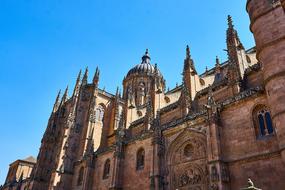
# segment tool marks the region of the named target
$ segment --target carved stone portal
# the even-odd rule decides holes
[[[169,148],[169,151],[167,155],[169,172],[170,189],[189,190],[207,190],[208,184],[207,170],[206,157],[206,151],[205,138],[204,134],[198,133],[189,129],[182,132],[171,144]]]

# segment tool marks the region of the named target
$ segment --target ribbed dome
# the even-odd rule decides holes
[[[129,71],[127,75],[127,77],[131,75],[141,74],[152,75],[156,74],[161,77],[163,76],[157,67],[152,65],[151,66],[150,59],[148,52],[148,48],[142,58],[142,62],[131,69]]]

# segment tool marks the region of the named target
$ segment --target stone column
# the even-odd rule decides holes
[[[209,89],[208,103],[204,106],[207,108],[208,114],[208,118],[207,141],[207,152],[208,168],[210,172],[210,180],[209,189],[214,190],[229,190],[229,183],[230,179],[229,176],[229,172],[227,164],[222,160],[221,145],[220,134],[221,130],[220,113],[220,106],[215,103],[212,92],[211,87]]]
[[[151,180],[150,185],[150,189],[153,190],[159,190],[163,189],[163,185],[162,166],[162,158],[164,155],[164,149],[162,133],[160,126],[160,120],[159,116],[160,114],[158,111],[156,119],[153,122],[152,129],[154,130],[152,142],[153,148],[153,154],[152,169],[150,179]]]
[[[120,127],[116,133],[116,151],[114,152],[113,161],[113,167],[111,183],[109,189],[112,190],[118,190],[123,189],[122,184],[123,186],[123,172],[124,154],[124,144],[125,132],[123,127],[121,127],[125,125],[121,122],[123,122],[124,118],[123,117],[121,118]]]

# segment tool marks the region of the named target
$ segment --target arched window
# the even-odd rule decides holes
[[[137,159],[136,162],[136,169],[138,170],[142,170],[144,168],[144,164],[145,152],[143,148],[142,148],[138,150],[136,158]]]
[[[104,112],[104,107],[102,105],[98,105],[96,109],[96,114],[95,118],[96,116],[96,121],[101,122],[103,122]]]
[[[138,86],[138,105],[144,105],[145,103],[145,93],[146,95],[145,90],[145,84],[142,82],[140,82]]]
[[[265,106],[260,105],[256,107],[253,112],[253,117],[254,121],[255,129],[257,136],[258,137],[260,137],[272,134],[274,133],[274,130],[270,113],[269,109]]]
[[[109,177],[110,171],[110,159],[107,159],[105,162],[104,166],[103,175],[103,179],[107,179]]]
[[[185,157],[190,158],[192,156],[193,152],[193,146],[191,144],[187,144],[184,149],[184,156],[187,156]]]
[[[78,186],[82,185],[83,181],[84,173],[84,167],[81,167],[78,174],[77,183]]]

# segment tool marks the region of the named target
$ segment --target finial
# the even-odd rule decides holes
[[[206,65],[205,72],[208,72],[208,67]]]
[[[100,71],[97,65],[96,69],[93,79],[93,83],[97,85],[99,81]]]
[[[220,61],[217,55],[216,57],[216,66],[220,66]]]
[[[187,59],[191,58],[189,45],[187,45],[186,48],[186,59]]]
[[[145,54],[146,55],[148,55],[148,49],[147,47]]]
[[[148,49],[146,49],[145,53],[142,58],[142,63],[146,63],[150,64],[150,58]]]
[[[234,29],[234,27],[231,15],[228,15],[228,27],[232,29],[233,27]]]
[[[85,70],[85,72],[82,80],[82,84],[85,85],[87,84],[88,80],[88,65]]]

